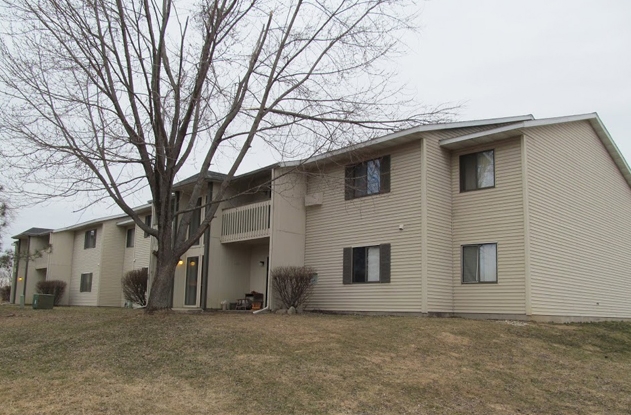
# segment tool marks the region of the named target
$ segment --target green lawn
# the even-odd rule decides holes
[[[309,314],[293,316],[207,313],[146,315],[142,312],[124,309],[60,308],[46,311],[0,306],[0,413],[13,414],[294,414],[401,414],[410,413],[447,414],[604,414],[629,413],[631,406],[631,323],[611,323],[556,325],[540,324],[514,325],[503,322],[407,317],[348,316]]]

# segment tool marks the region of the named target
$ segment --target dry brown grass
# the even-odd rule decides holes
[[[4,306],[0,307],[0,413],[13,414],[301,414],[603,414],[628,413],[631,406],[631,323],[611,323],[563,325],[532,324],[517,326],[498,322],[407,317],[345,316],[312,314],[293,316],[207,313],[199,315],[167,314],[148,316],[142,312],[122,309],[58,308],[48,312]]]

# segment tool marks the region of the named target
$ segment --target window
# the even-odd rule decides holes
[[[127,248],[134,247],[135,229],[136,228],[128,228],[126,232],[126,246]]]
[[[460,191],[462,192],[481,189],[495,187],[495,176],[494,149],[486,151],[470,154],[460,156]]]
[[[383,244],[381,245],[361,247],[344,248],[343,257],[343,284],[369,283],[390,283],[390,244]]]
[[[196,205],[196,209],[193,211],[189,227],[189,236],[197,232],[200,226],[201,220],[201,208],[202,200],[203,199],[199,198]],[[200,239],[197,239],[193,245],[200,245]]]
[[[466,245],[462,247],[462,283],[497,283],[497,244],[481,244],[479,245]]]
[[[370,160],[354,165],[346,167],[345,174],[345,199],[347,200],[375,194],[386,193],[390,191],[390,156],[385,156],[380,158]]]
[[[145,220],[144,222],[148,227],[152,227],[152,215],[147,215],[146,217],[145,215]],[[144,232],[144,238],[148,238],[149,237],[149,233],[148,232]]]
[[[97,232],[96,229],[92,229],[94,230],[89,230],[85,232],[84,247],[84,249],[95,248],[96,246],[96,236]]]
[[[91,292],[92,280],[92,273],[83,273],[82,275],[81,273],[80,288],[80,292]]]

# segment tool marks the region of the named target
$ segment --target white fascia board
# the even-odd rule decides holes
[[[305,159],[292,161],[280,162],[278,167],[296,167],[301,165],[315,162],[334,157],[349,152],[391,141],[407,136],[428,132],[460,128],[467,128],[495,124],[500,124],[520,122],[534,120],[534,116],[530,114],[518,116],[486,119],[445,123],[440,123],[430,124],[414,127],[362,142],[336,150]]]

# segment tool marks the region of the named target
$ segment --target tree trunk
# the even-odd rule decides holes
[[[175,270],[177,266],[177,259],[169,260],[162,260],[158,257],[157,264],[154,278],[151,286],[149,299],[147,304],[146,311],[150,313],[154,311],[167,309],[171,308],[172,290]]]

